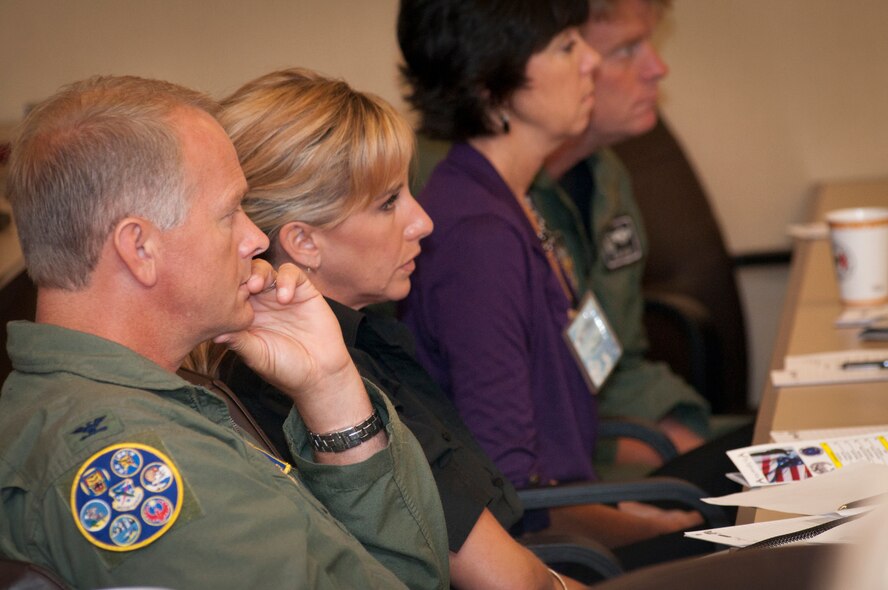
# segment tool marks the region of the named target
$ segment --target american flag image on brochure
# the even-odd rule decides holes
[[[752,446],[728,451],[728,455],[750,487],[767,486],[805,479],[840,469],[846,465],[862,462],[888,464],[888,431],[836,438],[776,443]]]

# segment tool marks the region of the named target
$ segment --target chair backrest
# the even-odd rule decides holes
[[[629,170],[637,202],[643,216],[649,243],[649,250],[644,279],[644,290],[680,294],[699,302],[708,313],[715,331],[717,354],[707,359],[705,381],[685,375],[711,402],[715,411],[721,413],[746,411],[747,405],[748,367],[745,323],[732,260],[727,251],[722,233],[704,189],[683,150],[661,116],[658,125],[650,132],[617,145],[614,149]],[[668,362],[680,373],[687,360],[675,359],[675,353],[685,350],[669,337],[660,338],[655,326],[650,326],[651,358]]]
[[[36,311],[36,289],[25,272],[22,272],[0,291],[0,387],[12,369],[11,362],[6,351],[7,329],[7,322],[15,320],[34,320]]]
[[[65,590],[69,588],[51,572],[41,567],[31,563],[8,559],[0,558],[0,588],[8,590]]]

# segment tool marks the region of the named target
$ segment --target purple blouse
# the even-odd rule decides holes
[[[457,144],[434,170],[419,199],[436,225],[433,234],[424,240],[410,294],[402,308],[404,319],[416,335],[419,359],[451,397],[465,422],[501,471],[519,488],[540,483],[596,479],[591,460],[596,436],[597,406],[562,336],[570,304],[516,198],[486,158],[468,144]]]

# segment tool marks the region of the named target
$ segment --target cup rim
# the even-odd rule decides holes
[[[884,207],[852,207],[833,210],[826,213],[825,218],[831,228],[852,227],[879,226],[888,224],[888,208]]]

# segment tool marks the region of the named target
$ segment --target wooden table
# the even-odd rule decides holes
[[[782,369],[784,356],[853,349],[888,348],[888,343],[867,343],[857,339],[858,328],[836,329],[833,323],[843,309],[839,299],[828,240],[798,240],[795,246],[787,291],[770,369]],[[775,388],[769,381],[764,390],[756,424],[754,443],[767,443],[770,430],[862,425],[888,422],[888,383],[880,382],[783,388]],[[823,186],[814,199],[810,220],[823,220],[825,212],[838,208],[856,206],[888,206],[888,178],[880,181],[864,182],[830,183]]]
[[[836,329],[833,323],[842,311],[828,240],[796,240],[787,290],[771,364],[771,370],[783,368],[784,356],[857,349],[885,348],[888,355],[888,343],[861,342],[857,337],[860,328]],[[769,443],[769,431],[879,424],[888,424],[888,383],[880,382],[776,388],[769,381],[764,390],[755,426],[754,444]],[[859,206],[888,206],[888,178],[882,180],[829,183],[823,185],[815,196],[809,216],[810,220],[823,220],[825,212],[839,208]],[[737,522],[772,519],[777,512],[741,510]]]

